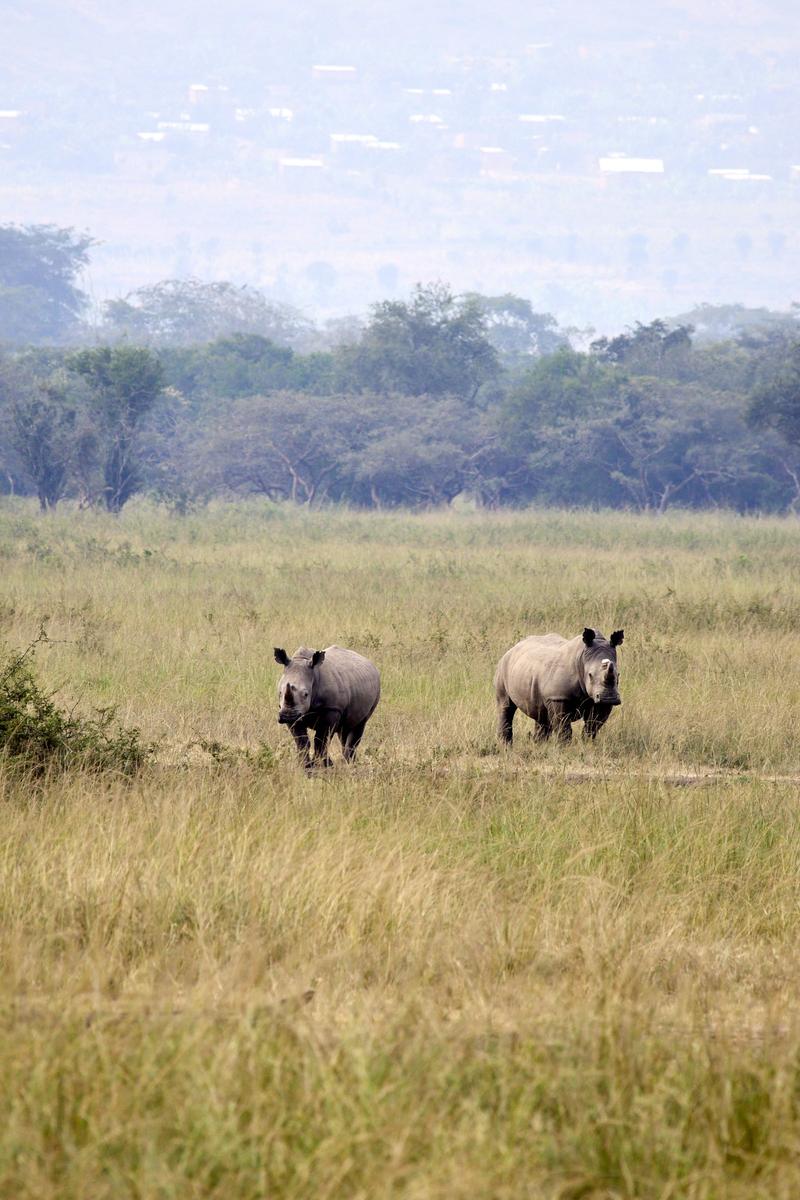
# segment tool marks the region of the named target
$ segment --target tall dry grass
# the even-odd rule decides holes
[[[23,504],[0,512],[3,638],[24,645],[45,618],[52,643],[40,651],[38,669],[68,702],[120,702],[120,717],[162,741],[159,761],[133,781],[72,773],[34,782],[0,771],[0,1086],[6,1118],[0,1130],[0,1195],[12,1197],[539,1197],[795,1197],[800,1186],[799,829],[796,783],[798,528],[791,522],[677,515],[661,521],[607,514],[309,514],[261,506],[223,507],[182,521],[143,506],[114,521],[74,512],[38,520]],[[551,628],[572,634],[588,623],[627,629],[621,659],[624,702],[594,746],[536,747],[522,733],[510,754],[494,747],[491,675],[497,657],[520,634]],[[273,646],[336,641],[365,651],[381,665],[385,693],[357,767],[306,778],[275,718]],[[698,786],[676,788],[666,780],[708,775]]]

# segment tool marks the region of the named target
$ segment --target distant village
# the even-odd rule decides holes
[[[552,173],[609,179],[622,176],[662,177],[665,181],[703,178],[715,185],[767,185],[788,180],[800,182],[800,142],[788,146],[772,127],[783,128],[787,111],[800,107],[800,80],[794,89],[781,84],[765,92],[763,79],[754,81],[752,92],[702,90],[702,72],[668,94],[655,77],[650,88],[634,68],[658,48],[647,43],[619,48],[623,103],[613,111],[607,91],[599,97],[591,90],[595,69],[614,54],[608,47],[570,47],[536,41],[513,55],[444,58],[437,78],[418,79],[413,72],[385,80],[354,62],[310,62],[292,78],[244,87],[219,79],[175,81],[154,108],[138,110],[128,101],[103,114],[96,112],[95,168],[164,176],[203,165],[277,177],[303,187],[324,177],[326,186],[346,186],[346,181],[405,175],[512,183]],[[49,129],[64,135],[59,114],[12,106],[14,96],[0,98],[0,161],[34,168]],[[76,157],[86,160],[86,129],[73,131],[59,157],[76,141]],[[558,61],[566,59],[566,83],[558,87]],[[561,100],[559,108],[536,102]],[[585,88],[577,86],[585,64]]]
[[[423,66],[366,55],[318,57],[242,73],[228,60],[204,75],[186,76],[177,60],[170,78],[155,73],[99,97],[81,81],[45,103],[0,92],[0,202],[11,195],[11,219],[55,220],[89,227],[107,247],[96,254],[106,295],[169,274],[235,278],[257,284],[273,296],[332,313],[361,308],[377,295],[401,294],[420,279],[437,277],[490,290],[515,290],[569,319],[592,320],[600,302],[617,325],[630,314],[728,297],[743,263],[754,273],[768,262],[751,298],[758,303],[785,303],[796,260],[795,210],[800,190],[800,80],[786,55],[726,55],[711,48],[608,36],[608,40],[535,39],[509,52],[472,56],[429,53]]]

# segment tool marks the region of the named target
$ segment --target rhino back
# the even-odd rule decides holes
[[[581,638],[568,640],[557,634],[550,633],[545,635],[532,635],[521,640],[505,654],[498,668],[498,677],[512,700],[525,713],[534,717],[547,700],[563,700],[574,696],[580,685],[576,663]]]
[[[354,725],[368,718],[376,708],[380,695],[380,677],[377,669],[371,661],[354,651],[334,645],[326,648],[324,661],[318,668],[319,677],[315,697],[315,707],[329,708],[341,711],[343,724]]]

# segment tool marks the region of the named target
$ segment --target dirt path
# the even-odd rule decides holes
[[[632,769],[623,764],[610,763],[606,765],[530,758],[516,754],[510,755],[457,755],[442,761],[419,761],[410,756],[388,763],[362,760],[349,767],[334,757],[334,769],[337,774],[343,770],[360,777],[389,772],[425,771],[433,778],[465,774],[538,777],[571,784],[624,781],[661,784],[677,788],[748,782],[800,786],[800,772],[778,773],[707,767],[648,767],[643,764]],[[161,744],[155,764],[162,770],[224,768],[249,763],[258,769],[258,747],[236,746],[218,746],[212,753],[196,744]],[[280,755],[284,765],[295,766],[293,754]]]
[[[800,786],[800,774],[795,773],[783,774],[709,768],[685,769],[678,767],[671,769],[643,769],[631,770],[621,766],[598,767],[587,765],[573,765],[561,767],[550,763],[521,762],[510,767],[512,774],[524,773],[569,783],[633,781],[664,784],[677,787],[695,787],[704,785],[752,782]]]

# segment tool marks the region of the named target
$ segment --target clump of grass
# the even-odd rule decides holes
[[[276,763],[276,756],[271,747],[263,742],[254,750],[244,747],[233,746],[215,739],[201,737],[189,743],[186,748],[187,753],[196,748],[207,754],[214,763],[221,767],[249,766],[259,769],[272,769]]]
[[[115,707],[98,708],[92,718],[64,711],[57,706],[52,694],[47,693],[36,679],[32,662],[37,645],[47,641],[47,634],[42,629],[37,638],[24,651],[7,653],[0,665],[0,755],[6,763],[38,775],[49,769],[67,769],[77,767],[92,770],[114,770],[127,775],[134,774],[152,755],[153,747],[143,742],[139,728],[122,726],[117,722]]]

